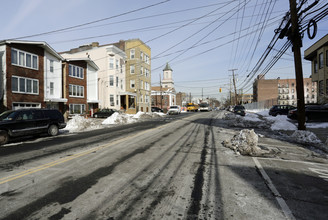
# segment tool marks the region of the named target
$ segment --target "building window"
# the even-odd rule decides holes
[[[143,67],[141,67],[140,70],[140,75],[143,75]]]
[[[119,68],[119,61],[120,60],[116,59],[116,70],[120,69]]]
[[[114,77],[115,76],[111,75],[109,77],[109,84],[110,86],[114,86]]]
[[[111,94],[110,97],[110,106],[114,106],[115,105],[114,100],[114,95]]]
[[[120,78],[116,77],[116,87],[119,87],[119,79]]]
[[[143,52],[141,50],[140,55],[140,60],[143,60]]]
[[[83,69],[84,68],[73,65],[70,64],[69,67],[69,76],[76,78],[78,78],[83,79],[84,77]]]
[[[85,113],[85,104],[70,104],[69,106],[69,110],[70,114],[81,114]]]
[[[123,80],[121,78],[121,88],[123,91]]]
[[[149,95],[145,95],[145,103],[149,103]]]
[[[135,80],[130,80],[130,88],[133,88],[131,89],[135,88]]]
[[[323,53],[320,53],[319,56],[319,69],[323,68]]]
[[[50,82],[50,95],[54,95],[54,82]]]
[[[34,54],[12,48],[11,51],[11,63],[19,66],[33,69],[37,70],[38,68],[38,56]]]
[[[328,78],[326,81],[326,95],[328,95]]]
[[[317,59],[315,58],[313,62],[314,68],[313,66],[314,70],[314,73],[317,73],[318,71],[317,63]]]
[[[114,69],[114,58],[110,58],[109,61],[109,69]]]
[[[130,65],[130,74],[134,74],[135,72],[135,66],[134,65]]]
[[[52,72],[53,74],[54,70],[54,61],[52,60],[50,60],[50,72]]]
[[[119,103],[119,95],[116,95],[116,104],[118,107]]]
[[[141,79],[140,83],[140,87],[139,85],[140,89],[143,89],[143,81]]]
[[[130,51],[130,59],[134,59],[135,57],[135,51],[136,50],[132,49]]]
[[[72,97],[84,97],[84,86],[76,85],[74,85],[70,84],[69,87],[69,96]]]
[[[141,93],[140,98],[140,103],[143,103],[143,95]]]
[[[324,90],[323,85],[324,87],[323,83],[324,83],[322,79],[320,82],[319,80],[319,95],[323,95],[324,93],[323,94]]]
[[[35,94],[39,94],[39,81],[35,79],[26,78],[22,77],[13,76],[12,79],[12,92],[17,93]]]

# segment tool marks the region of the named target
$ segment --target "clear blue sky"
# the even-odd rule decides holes
[[[267,48],[274,35],[274,30],[279,27],[283,17],[289,9],[289,0],[183,0],[144,0],[140,1],[132,0],[35,0],[10,0],[1,3],[0,40],[13,39],[85,24],[91,22],[95,23],[54,33],[25,38],[21,40],[45,41],[58,52],[65,51],[94,41],[104,44],[135,38],[139,38],[150,46],[152,51],[152,82],[154,86],[159,85],[159,76],[168,60],[172,68],[176,91],[191,92],[193,96],[201,96],[203,90],[204,97],[214,97],[220,99],[227,96],[232,72],[228,70],[234,69],[238,79],[237,88],[251,93],[251,83],[256,75],[247,77]],[[292,52],[289,48],[271,70],[266,74],[265,78],[295,78]],[[314,40],[310,40],[304,35],[302,52],[320,38],[328,33],[328,26],[327,17],[318,23],[318,33]],[[271,60],[286,41],[286,38],[277,42],[273,50],[268,57],[267,62]],[[310,63],[303,60],[304,77],[310,77]],[[328,2],[321,0],[319,7]],[[309,0],[305,7],[314,1]],[[222,93],[218,93],[220,88],[224,89]],[[136,9],[146,8],[140,11]]]

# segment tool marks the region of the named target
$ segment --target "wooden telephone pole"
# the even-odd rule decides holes
[[[236,87],[235,78],[234,71],[238,69],[232,69],[228,71],[232,71],[233,80],[233,84],[235,93],[235,98],[234,96],[235,100],[235,105],[238,105],[238,103],[237,91]]]
[[[290,5],[291,19],[291,34],[289,37],[293,45],[294,59],[295,71],[296,79],[297,101],[298,123],[298,130],[306,130],[305,123],[305,111],[304,92],[303,73],[302,68],[301,51],[300,49],[302,45],[302,40],[299,32],[298,15],[297,16],[296,0],[289,0]]]

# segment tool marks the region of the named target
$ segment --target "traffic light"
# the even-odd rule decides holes
[[[219,88],[219,92],[221,93],[222,92],[222,88]]]

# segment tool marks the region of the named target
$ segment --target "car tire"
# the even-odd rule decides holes
[[[9,136],[7,131],[1,131],[0,134],[0,145],[3,145],[8,143],[9,141]]]
[[[48,133],[50,136],[54,136],[58,135],[59,131],[58,126],[54,125],[50,125],[48,129]]]

